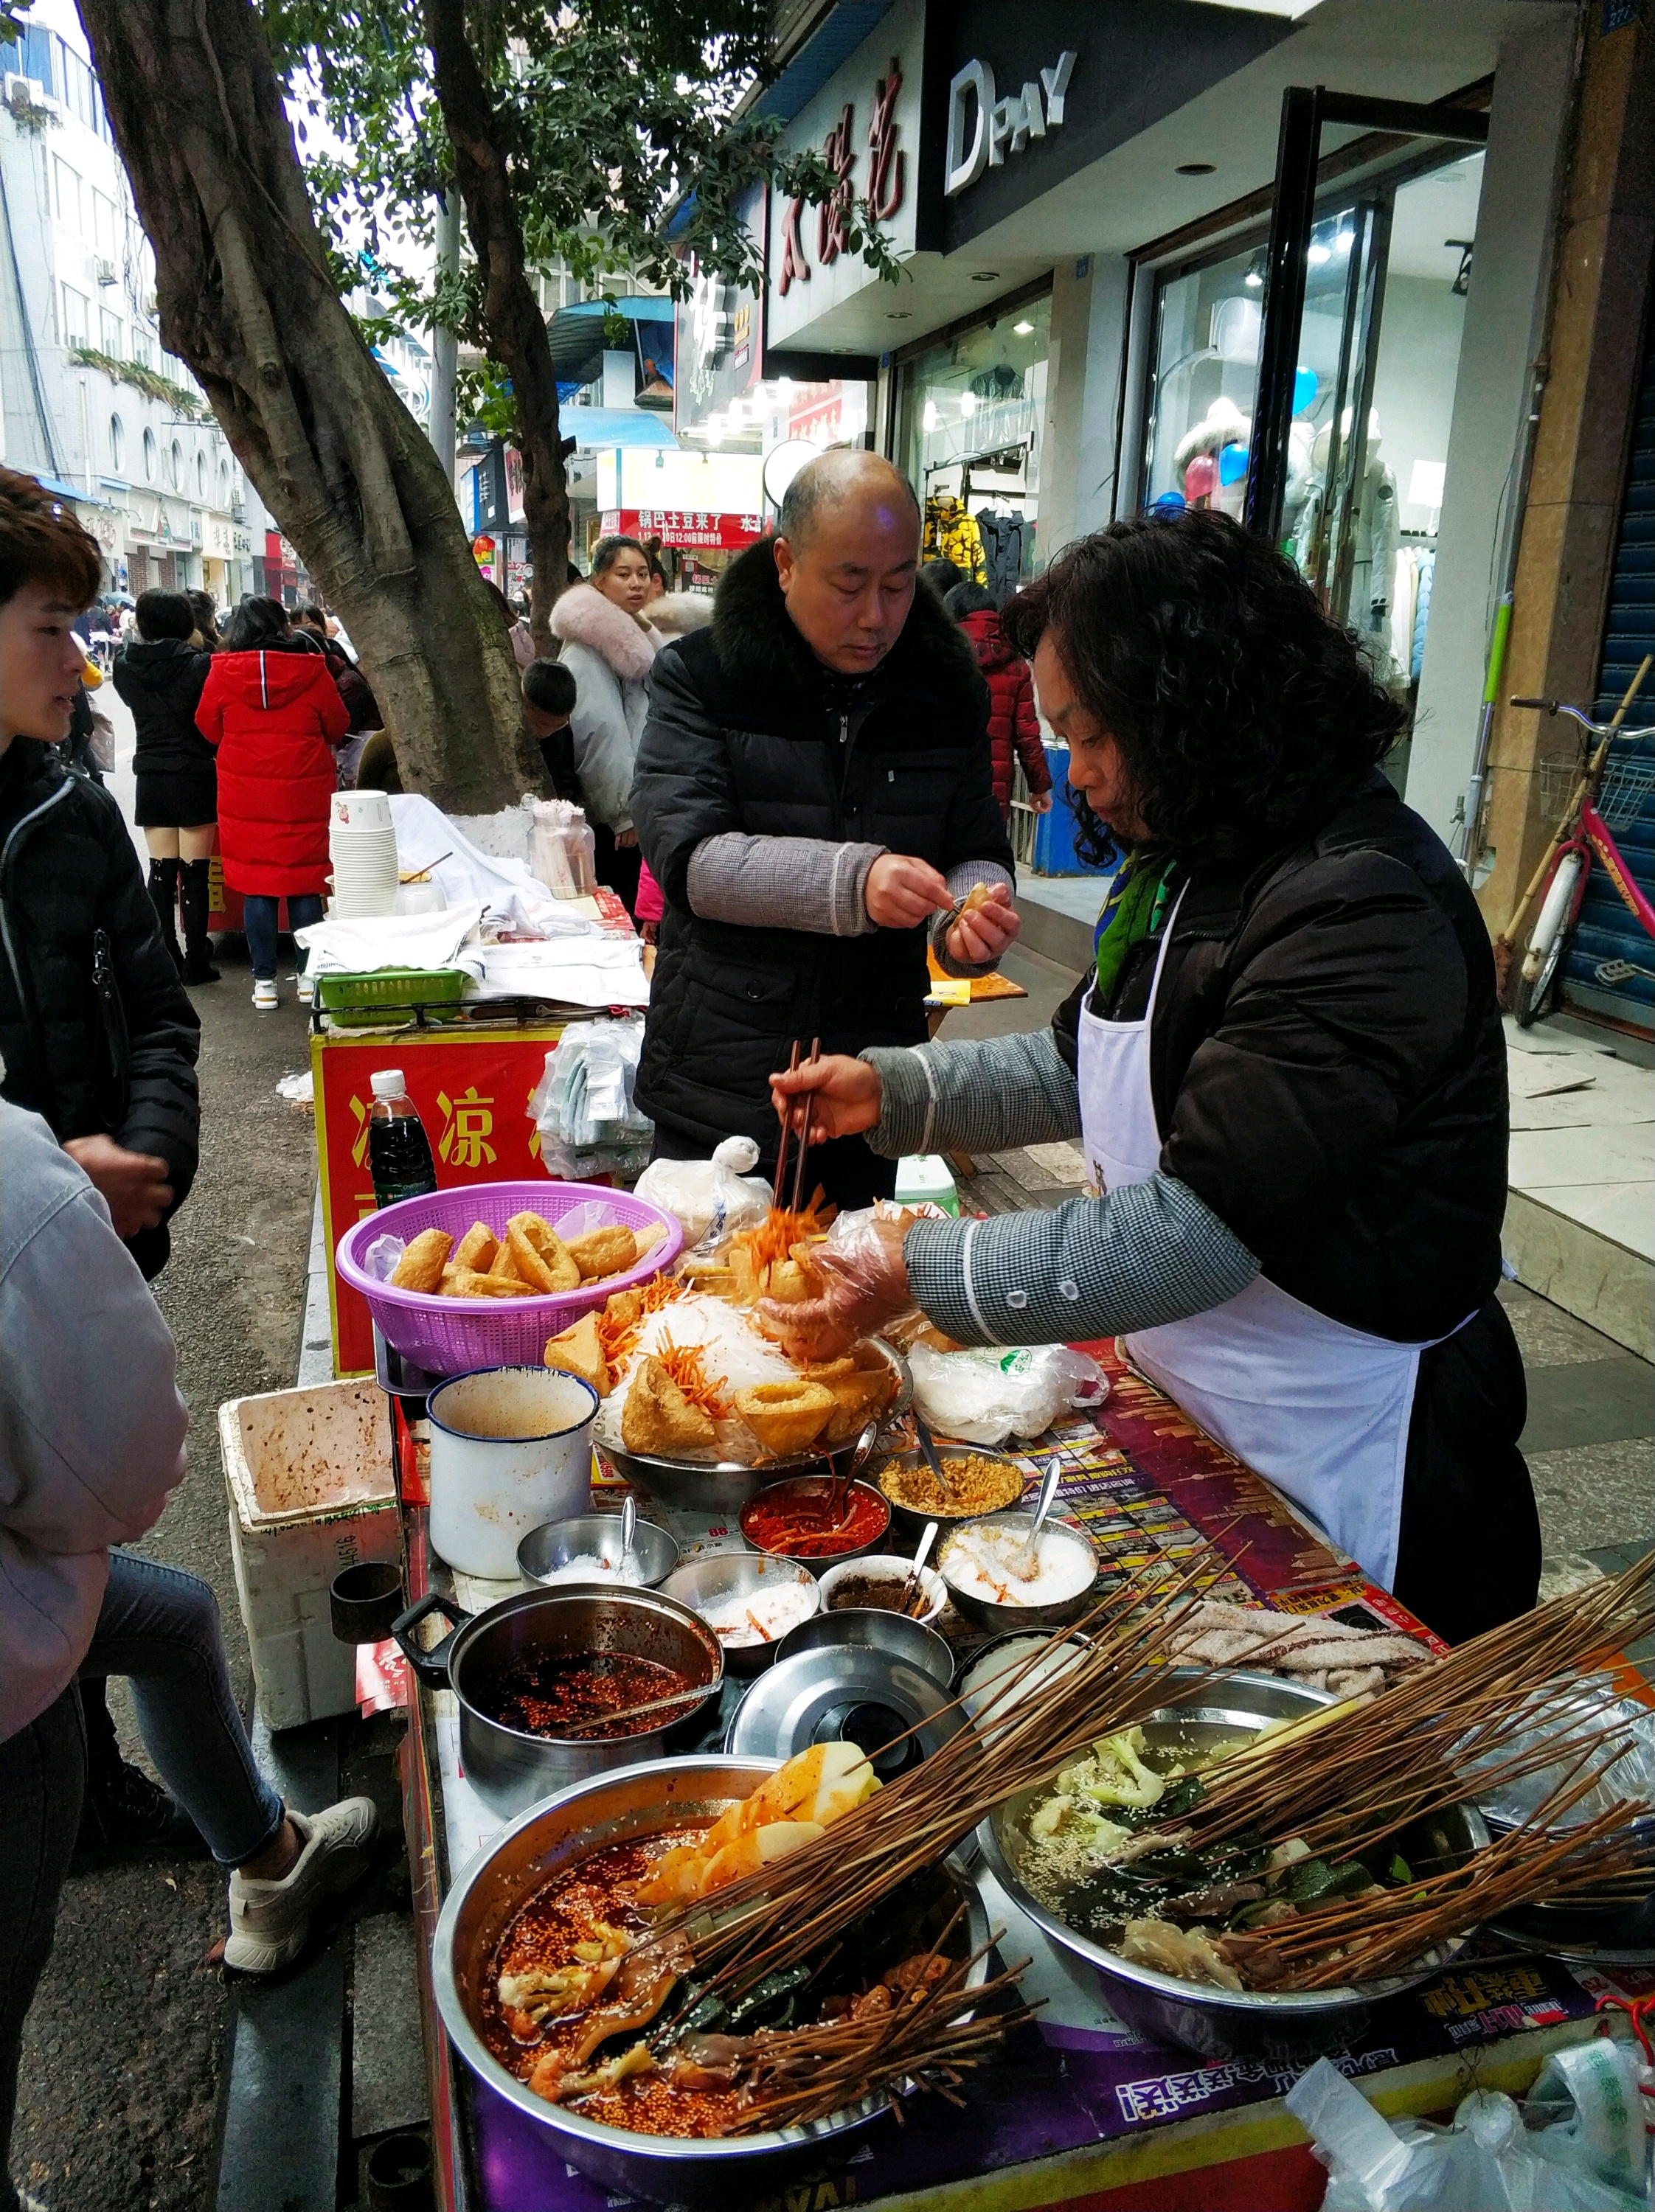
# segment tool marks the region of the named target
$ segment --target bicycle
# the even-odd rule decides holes
[[[1646,657],[1615,714],[1607,723],[1595,723],[1578,708],[1555,700],[1512,697],[1512,706],[1571,718],[1594,743],[1583,762],[1547,764],[1544,769],[1569,795],[1548,853],[1495,946],[1509,953],[1515,933],[1538,888],[1546,884],[1540,911],[1526,947],[1512,1005],[1518,1027],[1529,1028],[1542,1012],[1576,927],[1594,858],[1604,867],[1615,890],[1652,939],[1655,939],[1655,908],[1636,883],[1612,833],[1628,827],[1655,788],[1655,758],[1615,759],[1613,750],[1655,735],[1655,725],[1630,732],[1622,728],[1624,718],[1655,657]],[[1618,958],[1597,963],[1593,980],[1605,988],[1640,977],[1655,981],[1655,968]]]

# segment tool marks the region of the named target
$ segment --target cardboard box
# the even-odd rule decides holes
[[[362,1560],[401,1560],[401,1532],[393,1479],[392,1428],[386,1399],[373,1382],[356,1381],[279,1391],[224,1402],[219,1415],[237,1594],[249,1641],[259,1706],[273,1730],[352,1711],[356,1704],[356,1649],[334,1640],[331,1625],[329,1586],[340,1570]]]

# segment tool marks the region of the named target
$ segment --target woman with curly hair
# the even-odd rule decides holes
[[[1070,777],[1095,858],[1119,860],[1098,926],[1094,962],[1044,1034],[842,1056],[772,1080],[779,1113],[813,1088],[818,1138],[864,1133],[875,1152],[989,1152],[1080,1135],[1089,1163],[1089,1194],[1056,1209],[970,1222],[867,1223],[824,1247],[825,1296],[771,1318],[817,1357],[913,1304],[960,1343],[1022,1344],[1125,1335],[1133,1362],[1449,1641],[1462,1640],[1533,1605],[1541,1558],[1536,1510],[1518,1441],[1525,1415],[1522,1363],[1496,1292],[1508,1138],[1506,1063],[1489,941],[1451,857],[1381,771],[1402,714],[1285,559],[1217,513],[1124,520],[1067,549],[1001,611],[1007,641],[1031,659],[1045,716],[1071,748]]]

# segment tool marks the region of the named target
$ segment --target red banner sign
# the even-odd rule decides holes
[[[374,1363],[371,1317],[361,1295],[338,1282],[333,1264],[338,1240],[353,1224],[376,1209],[367,1154],[372,1074],[376,1068],[399,1066],[432,1146],[440,1187],[517,1180],[548,1180],[539,1157],[539,1133],[525,1109],[563,1027],[549,1025],[454,1036],[416,1032],[357,1038],[337,1033],[312,1037],[312,1055],[324,1231],[328,1253],[335,1373],[342,1376],[371,1370]]]
[[[756,541],[764,532],[763,517],[758,514],[739,514],[694,510],[609,509],[602,515],[602,529],[605,535],[620,534],[641,538],[659,538],[664,546],[684,549],[709,549],[738,550]]]

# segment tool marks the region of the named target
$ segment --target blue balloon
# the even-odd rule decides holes
[[[1314,404],[1319,387],[1319,381],[1316,372],[1308,366],[1299,365],[1296,372],[1293,391],[1293,413],[1294,416],[1301,416]]]
[[[1155,514],[1170,514],[1183,511],[1187,504],[1183,495],[1175,491],[1169,491],[1159,496],[1152,504],[1148,511]]]
[[[1243,445],[1232,443],[1222,448],[1219,456],[1219,473],[1220,484],[1226,486],[1235,483],[1245,476],[1248,462],[1248,448]]]

